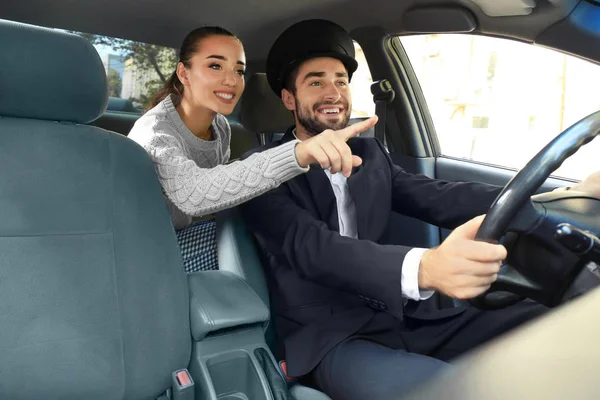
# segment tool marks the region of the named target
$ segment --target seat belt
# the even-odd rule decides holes
[[[371,86],[371,92],[373,95],[373,100],[376,106],[376,115],[379,117],[378,122],[375,127],[375,131],[374,136],[384,144],[385,144],[385,129],[387,106],[395,99],[395,93],[390,82],[386,79],[385,79],[374,82]]]

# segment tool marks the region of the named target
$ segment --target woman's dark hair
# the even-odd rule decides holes
[[[191,31],[185,38],[181,46],[179,54],[179,62],[183,63],[186,68],[191,68],[191,59],[198,50],[200,42],[206,38],[214,36],[226,36],[236,38],[232,33],[225,29],[217,26],[206,26]],[[156,94],[148,107],[149,110],[154,107],[169,95],[174,95],[174,102],[176,106],[182,99],[184,87],[177,75],[175,70],[167,80],[160,90]]]

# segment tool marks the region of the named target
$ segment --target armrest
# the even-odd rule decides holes
[[[267,324],[270,317],[268,308],[256,293],[251,289],[249,285],[236,274],[225,271],[205,271],[188,274],[188,281],[190,292],[190,320],[192,335],[195,341],[200,341],[209,333],[228,328],[244,325],[262,323]]]

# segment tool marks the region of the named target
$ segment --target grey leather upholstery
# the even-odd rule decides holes
[[[230,154],[230,160],[235,160],[240,158],[245,153],[259,146],[258,136],[253,132],[251,132],[244,127],[241,123],[229,116],[228,120],[231,129]]]
[[[267,81],[266,74],[262,73],[254,73],[248,81],[243,95],[241,99],[240,119],[245,128],[252,132],[259,133],[272,133],[285,132],[287,128],[295,123],[292,113],[284,107],[281,99],[273,93]]]
[[[86,123],[95,119],[103,113],[108,99],[106,75],[100,58],[91,44],[76,35],[66,35],[62,32],[8,21],[1,21],[2,31],[0,38],[0,116],[7,117]]]
[[[219,270],[232,272],[244,279],[249,285],[259,296],[263,300],[264,304],[269,305],[269,294],[265,275],[262,266],[260,257],[251,232],[246,227],[237,208],[234,208],[220,213],[216,215],[217,231],[217,242],[219,266]]]
[[[190,313],[190,319],[192,334],[195,341],[200,341],[209,333],[234,327],[255,324],[267,324],[269,320],[269,309],[260,298],[240,276],[228,271],[206,271],[198,273],[193,273],[188,275],[191,308]]]
[[[127,136],[133,127],[136,121],[139,119],[141,115],[136,113],[122,112],[107,111],[89,124]]]
[[[152,162],[141,147],[124,137],[95,127],[75,124],[93,119],[104,112],[107,88],[102,64],[95,50],[85,39],[65,33],[0,20],[0,158],[2,165],[0,172],[0,398],[15,400],[52,399],[155,399],[170,386],[172,371],[187,367],[191,352],[188,288],[174,232]]]

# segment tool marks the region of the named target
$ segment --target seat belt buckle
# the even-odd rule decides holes
[[[182,369],[176,371],[172,373],[172,400],[194,400],[195,398],[194,382],[192,378],[187,369]]]
[[[280,371],[284,379],[288,384],[293,383],[296,379],[296,378],[288,376],[287,371],[287,363],[285,360],[281,360],[280,362],[279,360],[279,365]]]

